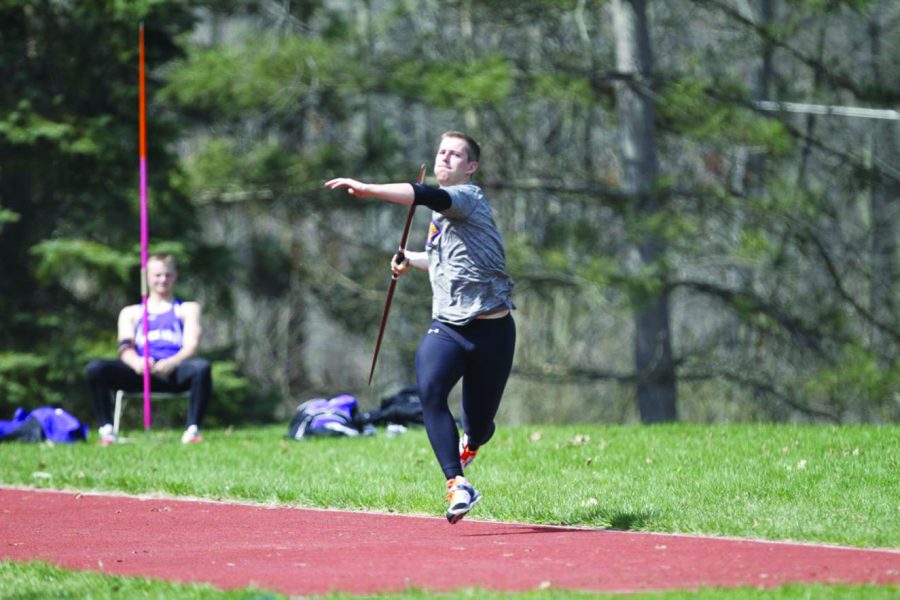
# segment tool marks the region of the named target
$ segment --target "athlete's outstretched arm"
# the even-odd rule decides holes
[[[349,194],[362,198],[374,198],[406,206],[411,205],[415,198],[414,190],[412,184],[406,183],[374,184],[365,183],[351,178],[335,178],[326,182],[325,187],[329,189],[346,188]]]

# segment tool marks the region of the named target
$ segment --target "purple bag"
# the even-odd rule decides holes
[[[289,427],[288,437],[299,440],[306,436],[357,436],[360,432],[355,423],[355,418],[358,406],[357,398],[348,394],[342,394],[329,399],[318,398],[307,401],[299,405]]]
[[[38,442],[44,439],[59,443],[67,443],[86,440],[89,429],[75,417],[63,409],[50,407],[40,407],[29,412],[22,408],[16,409],[12,421],[0,421],[0,440],[12,440]]]

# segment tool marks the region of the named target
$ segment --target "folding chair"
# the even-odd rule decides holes
[[[126,400],[133,397],[143,399],[143,392],[127,392],[123,390],[117,390],[115,397],[113,432],[118,436],[122,411]],[[165,399],[178,397],[189,398],[190,391],[178,392],[163,392],[155,391],[151,393],[151,399]]]

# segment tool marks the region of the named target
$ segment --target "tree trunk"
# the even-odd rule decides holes
[[[635,204],[638,219],[648,219],[661,211],[662,199],[655,187],[659,171],[655,138],[654,105],[651,93],[652,54],[644,0],[614,0],[611,6],[616,44],[617,71],[626,77],[616,84],[616,99],[621,141],[621,156],[624,168],[623,188]],[[634,300],[635,330],[634,351],[637,380],[637,401],[641,419],[645,424],[676,420],[676,375],[672,357],[668,293],[664,286],[648,286],[649,292]],[[666,249],[665,241],[654,233],[645,233],[637,243],[638,271],[661,269]]]
[[[897,261],[897,220],[900,213],[900,181],[897,176],[900,169],[891,166],[900,165],[900,145],[898,141],[900,130],[895,122],[886,121],[874,123],[872,138],[872,168],[873,176],[870,194],[872,276],[870,298],[870,311],[876,322],[896,326],[896,283],[899,275]],[[871,48],[871,64],[872,78],[880,88],[887,85],[882,76],[882,63],[885,59],[881,52],[881,24],[877,10],[874,19],[870,22],[869,29]],[[886,364],[891,353],[889,337],[876,325],[872,329],[870,342],[874,351],[883,357]]]
[[[774,72],[773,59],[775,48],[770,40],[763,40],[762,55],[754,92],[754,100],[770,100],[772,79]],[[766,155],[761,152],[754,152],[749,156],[746,175],[749,185],[748,195],[758,194],[764,186],[766,163]],[[759,0],[758,7],[760,25],[767,28],[772,26],[774,11],[773,0]]]

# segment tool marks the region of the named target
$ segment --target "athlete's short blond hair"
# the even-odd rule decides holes
[[[456,138],[461,139],[466,142],[467,148],[467,157],[469,162],[476,162],[480,160],[480,145],[470,136],[464,133],[457,131],[447,131],[442,134],[441,139],[450,138]]]

